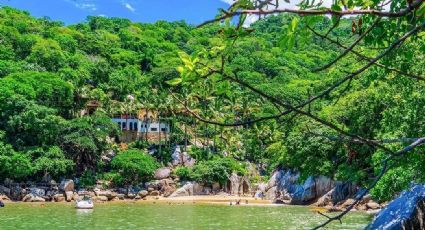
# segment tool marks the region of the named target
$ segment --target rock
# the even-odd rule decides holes
[[[135,198],[133,199],[138,200],[142,199],[142,197],[138,195],[137,194]]]
[[[214,183],[212,186],[212,191],[215,192],[219,192],[221,189],[221,185],[218,183]]]
[[[156,180],[160,180],[165,179],[169,177],[170,177],[171,173],[171,169],[167,167],[162,168],[158,169],[155,172],[154,177]]]
[[[29,189],[31,194],[33,194],[37,196],[41,197],[46,195],[46,191],[44,189],[32,187],[32,188]]]
[[[369,210],[370,209],[374,210],[379,209],[381,208],[379,204],[371,200],[366,204],[366,206]]]
[[[184,186],[178,189],[173,193],[168,197],[174,197],[189,196],[193,195],[193,184],[189,182],[187,182]]]
[[[315,204],[316,206],[320,207],[329,206],[327,205],[332,205],[332,198],[331,196],[333,192],[333,189],[331,190],[327,193],[318,199],[318,200]]]
[[[60,185],[59,187],[60,191],[66,192],[70,191],[74,191],[74,181],[72,180],[63,180]]]
[[[152,196],[159,196],[160,194],[160,192],[155,190],[155,191],[150,192],[149,195]]]
[[[298,185],[295,187],[295,191],[291,192],[292,191],[288,191],[290,194],[292,198],[291,200],[291,204],[306,204],[322,196],[331,190],[333,186],[333,183],[331,179],[323,176],[315,177],[310,176],[302,185]]]
[[[65,201],[65,198],[63,194],[57,194],[53,196],[53,200],[56,202],[61,202]]]
[[[133,193],[129,193],[125,196],[130,199],[134,199],[136,196],[137,195]]]
[[[0,195],[0,201],[10,201],[9,197],[8,197],[5,195]]]
[[[73,200],[75,201],[80,200],[80,195],[79,197],[78,193],[74,192],[72,197],[72,201]]]
[[[97,196],[96,199],[97,202],[107,202],[108,200],[109,199],[105,196]]]
[[[0,185],[0,194],[4,194],[9,195],[11,191],[10,189],[4,186]]]
[[[413,185],[407,190],[403,191],[399,197],[390,203],[376,215],[374,219],[366,228],[366,230],[384,229],[387,230],[412,229],[425,229],[424,215],[425,207],[425,185]]]
[[[94,189],[94,192],[96,196],[105,196],[110,200],[114,199],[117,195],[117,193],[110,190],[106,190]]]
[[[120,200],[124,200],[125,196],[125,194],[117,194],[117,198]]]
[[[371,202],[372,198],[370,194],[368,194],[364,196],[360,202],[359,200],[359,204],[367,204],[370,200]]]
[[[172,154],[172,164],[173,166],[182,165],[189,167],[193,166],[196,162],[187,152],[182,152],[181,148],[177,145],[175,149]]]
[[[146,197],[149,193],[149,192],[145,190],[141,190],[138,194],[141,198]]]
[[[150,192],[155,191],[155,189],[151,187],[149,187],[147,191]]]
[[[177,189],[173,186],[164,186],[162,189],[162,193],[164,197],[168,197],[172,195],[176,190]]]
[[[332,199],[333,203],[335,204],[339,202],[348,198],[354,197],[355,195],[358,191],[358,187],[354,184],[352,183],[336,182],[334,189],[333,188]]]
[[[344,208],[344,209],[349,207],[350,205],[354,204],[355,200],[350,198],[348,199],[341,204],[340,207]]]
[[[32,193],[25,195],[23,199],[21,200],[24,202],[45,202],[45,199],[34,194],[30,194]]]
[[[71,202],[74,195],[73,191],[66,191],[65,193],[65,197],[67,202]]]

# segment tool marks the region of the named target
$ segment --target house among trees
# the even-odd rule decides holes
[[[168,140],[169,135],[170,131],[170,126],[167,122],[158,120],[158,116],[159,117],[156,111],[149,111],[145,109],[141,109],[135,114],[123,114],[117,115],[112,118],[112,121],[118,124],[123,133],[121,141],[126,142],[137,140],[145,140],[149,142],[159,142],[163,140]]]

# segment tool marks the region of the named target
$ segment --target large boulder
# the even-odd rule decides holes
[[[46,190],[45,190],[41,188],[31,187],[33,188],[29,188],[31,194],[33,194],[37,196],[42,197],[46,195]]]
[[[2,194],[9,195],[11,191],[10,189],[4,186],[0,185],[0,194]]]
[[[291,193],[289,190],[288,193],[292,196],[291,203],[293,204],[303,204],[308,203],[322,196],[328,192],[333,188],[333,183],[331,179],[323,176],[315,177],[310,176],[301,186],[296,186],[296,187],[295,191]]]
[[[142,190],[137,194],[142,198],[146,197],[149,193],[149,192],[145,190]]]
[[[398,198],[394,200],[389,204],[381,211],[376,215],[374,219],[370,225],[366,227],[366,230],[373,230],[377,229],[388,230],[411,229],[425,229],[425,218],[424,214],[425,210],[425,185],[414,185],[409,189],[404,191]]]
[[[46,200],[41,197],[31,193],[26,195],[25,195],[22,200],[24,202],[46,202],[44,201]]]
[[[73,180],[63,180],[60,184],[59,188],[60,190],[61,191],[66,192],[70,191],[74,191],[74,189],[75,185]]]
[[[53,196],[53,200],[56,202],[61,202],[65,201],[65,198],[63,194],[57,194]]]
[[[169,196],[171,197],[174,197],[189,196],[193,195],[193,184],[189,182],[188,181],[185,185],[178,189],[173,193]]]
[[[74,196],[74,195],[73,191],[66,191],[65,193],[65,197],[67,202],[71,202]]]
[[[165,167],[163,168],[157,169],[155,172],[154,177],[156,180],[160,180],[165,179],[170,177],[171,173],[171,169],[167,167]]]
[[[181,147],[177,145],[171,156],[172,156],[172,165],[175,166],[180,165],[184,165],[189,167],[193,166],[196,162],[187,152],[182,152]]]

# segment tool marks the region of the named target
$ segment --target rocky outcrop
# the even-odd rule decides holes
[[[165,167],[164,168],[160,168],[155,171],[154,177],[156,180],[160,180],[164,179],[169,178],[172,170],[170,169],[172,168]]]
[[[398,198],[394,200],[379,213],[368,227],[365,228],[368,230],[383,229],[387,230],[410,229],[425,229],[425,185],[414,185],[409,189],[403,192]]]
[[[35,194],[30,193],[30,194],[25,195],[23,199],[21,200],[24,202],[45,202],[45,199],[41,198],[43,197],[38,196]]]
[[[234,195],[239,195],[246,194],[250,193],[251,189],[251,185],[247,177],[240,176],[235,173],[232,173],[229,178],[227,182],[226,186],[224,190],[228,193]]]
[[[312,202],[316,200],[330,191],[334,186],[334,182],[330,178],[322,176],[316,177],[309,176],[303,183],[299,184],[298,181],[299,177],[299,173],[288,170],[279,170],[274,173],[267,184],[264,189],[261,193],[266,199],[270,199],[279,202],[285,200],[292,204],[307,204]]]
[[[174,197],[189,196],[193,195],[194,188],[194,184],[189,182],[188,181],[185,185],[178,189],[168,197]]]
[[[172,164],[173,166],[182,165],[191,167],[192,166],[196,163],[195,159],[194,159],[186,152],[182,152],[181,147],[177,145],[174,151],[171,156],[172,156]]]
[[[59,187],[60,191],[66,192],[70,191],[74,191],[74,189],[75,185],[73,180],[64,180],[60,183]]]

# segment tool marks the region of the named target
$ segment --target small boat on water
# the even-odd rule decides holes
[[[81,200],[77,200],[76,203],[76,208],[79,209],[92,209],[94,208],[94,204],[92,200],[87,196],[83,196],[85,197]]]

